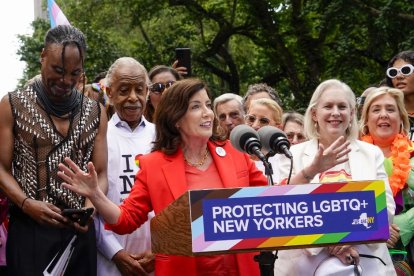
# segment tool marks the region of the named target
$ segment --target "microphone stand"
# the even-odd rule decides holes
[[[277,258],[277,250],[274,255],[272,251],[266,251],[268,250],[264,251],[260,251],[260,254],[254,256],[254,262],[258,262],[260,270],[260,275],[263,276],[274,276],[274,265],[275,261]],[[269,157],[276,155],[273,151],[269,151],[266,155],[264,160],[261,161],[263,162],[265,169],[265,174],[267,177],[269,186],[273,186],[273,178],[272,180],[273,171],[272,167],[269,161],[268,162]]]

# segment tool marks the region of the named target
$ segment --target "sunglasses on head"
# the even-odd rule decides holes
[[[165,90],[172,86],[175,82],[176,81],[169,81],[165,83],[154,83],[149,87],[151,92],[158,94],[162,94]]]
[[[258,118],[254,115],[249,115],[249,114],[245,116],[245,120],[246,124],[251,125],[253,125],[256,121],[257,120],[259,121],[259,125],[262,126],[266,126],[270,124],[270,119],[264,117]]]
[[[396,78],[399,73],[405,76],[407,76],[411,75],[414,71],[414,66],[410,64],[407,64],[401,67],[402,68],[391,67],[387,69],[386,73],[389,78]]]

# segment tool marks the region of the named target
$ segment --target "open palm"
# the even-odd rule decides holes
[[[59,170],[58,175],[63,181],[62,186],[76,193],[89,198],[95,194],[99,188],[98,185],[98,179],[96,171],[92,161],[87,164],[88,172],[82,171],[68,156],[65,160],[66,165],[62,163],[59,164]]]

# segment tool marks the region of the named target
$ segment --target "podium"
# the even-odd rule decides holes
[[[385,188],[383,180],[357,181],[316,184],[213,189],[187,191],[151,220],[152,252],[157,253],[188,256],[211,255],[227,253],[255,252],[259,251],[324,246],[335,244],[350,244],[384,242],[389,238],[389,231]]]

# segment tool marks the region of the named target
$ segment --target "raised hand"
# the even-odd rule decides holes
[[[177,67],[178,63],[178,60],[176,60],[172,65],[171,67],[175,69],[180,75],[184,77],[185,76],[188,74],[187,69],[186,67]]]
[[[67,157],[65,161],[67,165],[60,163],[59,166],[60,172],[59,170],[58,175],[63,181],[62,186],[76,193],[89,198],[95,195],[99,189],[98,183],[98,179],[96,171],[94,166],[92,162],[89,162],[87,166],[88,172],[82,171],[71,159]]]
[[[349,159],[347,155],[352,150],[349,148],[350,142],[345,140],[346,139],[342,136],[335,140],[326,150],[323,145],[319,144],[318,151],[311,165],[310,166],[310,170],[307,169],[307,171],[312,173],[312,175],[323,172],[337,165],[345,162]]]

